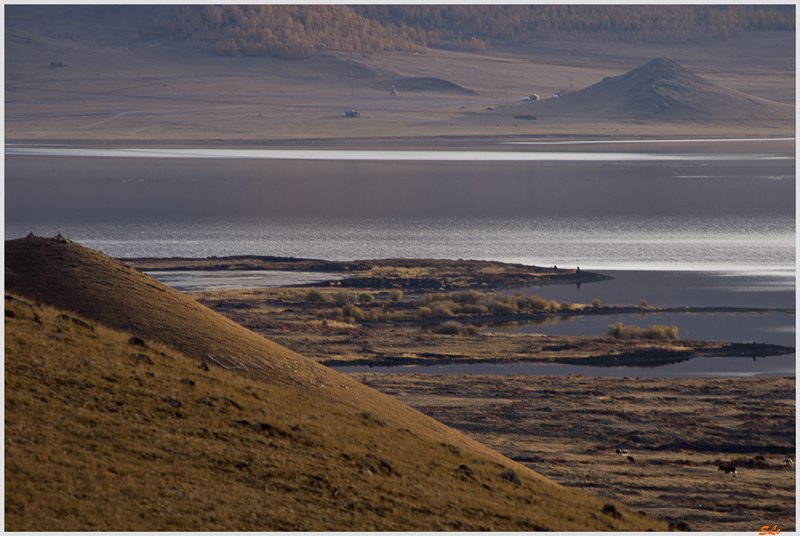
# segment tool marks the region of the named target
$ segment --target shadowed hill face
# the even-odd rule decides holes
[[[639,67],[620,76],[609,77],[585,89],[563,97],[547,99],[525,105],[531,112],[542,116],[549,115],[614,118],[657,118],[694,120],[711,119],[754,119],[794,117],[794,108],[788,105],[776,103],[717,86],[696,75],[675,62],[665,58],[656,58]]]

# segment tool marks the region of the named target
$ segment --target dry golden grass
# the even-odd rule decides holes
[[[5,300],[5,529],[10,531],[97,530],[515,530],[551,528],[557,530],[664,530],[666,525],[616,504],[617,516],[604,512],[605,501],[519,471],[519,485],[500,476],[513,467],[445,443],[435,442],[366,414],[333,408],[308,395],[253,381],[217,368],[210,369],[157,342],[142,346],[131,343],[131,335],[6,293]]]

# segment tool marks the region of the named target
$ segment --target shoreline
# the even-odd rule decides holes
[[[592,147],[591,152],[601,153],[608,152],[608,146],[624,146],[627,152],[652,151],[654,146],[663,145],[672,149],[679,145],[695,146],[700,144],[699,150],[708,150],[708,144],[716,144],[715,151],[739,155],[742,143],[785,143],[781,151],[794,154],[796,137],[777,132],[775,136],[755,137],[732,137],[728,138],[701,134],[694,137],[690,135],[662,137],[655,135],[623,136],[609,136],[597,134],[550,133],[546,134],[516,135],[441,135],[402,137],[359,137],[263,139],[142,139],[120,140],[88,139],[5,139],[5,150],[51,147],[62,150],[71,148],[108,150],[162,147],[168,149],[216,149],[269,147],[311,149],[332,149],[345,150],[355,148],[368,151],[371,146],[377,150],[435,151],[441,149],[471,149],[479,146],[487,150],[490,146],[494,152],[534,152],[557,149],[568,153],[584,145]],[[721,151],[726,145],[730,145],[727,151]]]
[[[556,364],[592,367],[656,367],[680,363],[698,357],[724,358],[735,357],[767,357],[788,355],[796,352],[794,348],[764,343],[710,343],[702,341],[676,341],[671,348],[652,347],[632,348],[622,353],[613,353],[575,357],[487,357],[471,357],[467,355],[441,354],[433,352],[417,353],[415,357],[386,357],[373,354],[370,358],[343,360],[330,359],[318,361],[323,365],[330,367],[379,367],[388,368],[451,365],[481,365],[485,364],[498,365],[547,365]],[[568,337],[560,337],[568,341],[562,345],[567,349],[571,344]]]
[[[725,338],[682,340],[613,339],[584,334],[566,335],[466,335],[481,324],[569,321],[578,317],[607,317],[613,322],[612,315],[703,314],[796,314],[793,307],[721,306],[573,305],[555,310],[520,309],[510,314],[486,309],[483,313],[461,312],[429,316],[420,314],[425,295],[464,291],[501,292],[520,288],[539,289],[613,280],[611,276],[593,272],[506,264],[497,262],[418,259],[390,259],[337,262],[279,257],[236,256],[204,259],[120,259],[138,270],[174,270],[189,269],[217,273],[256,269],[338,273],[347,275],[343,279],[281,287],[195,292],[194,297],[238,323],[327,366],[361,366],[386,367],[483,364],[560,364],[592,367],[659,366],[683,362],[698,357],[757,357],[790,355],[796,351],[783,340],[724,342]],[[345,303],[303,301],[306,290],[331,294],[372,292],[378,300],[371,304],[358,303],[363,318],[335,322],[330,312]],[[454,336],[434,333],[446,322],[456,322],[462,334]],[[386,301],[390,289],[401,289],[405,297],[402,303]],[[417,338],[397,335],[411,330],[420,334]],[[295,294],[288,302],[278,296],[286,292]]]

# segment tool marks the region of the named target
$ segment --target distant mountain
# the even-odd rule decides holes
[[[522,105],[529,113],[539,116],[560,115],[617,119],[632,118],[653,119],[657,118],[684,119],[730,119],[735,120],[753,118],[764,119],[794,117],[794,107],[751,96],[744,93],[720,87],[693,73],[675,62],[665,58],[656,58],[639,67],[620,76],[609,77],[585,89],[557,98],[547,98]]]

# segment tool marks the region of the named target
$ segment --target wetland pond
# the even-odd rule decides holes
[[[795,307],[795,143],[794,139],[550,144],[480,147],[473,151],[266,151],[239,149],[143,150],[5,147],[5,238],[62,233],[68,238],[114,257],[191,257],[261,255],[340,260],[395,258],[476,259],[589,270],[614,276],[613,280],[579,287],[568,285],[522,289],[550,300],[587,303],[596,298],[607,304],[636,304],[644,298],[653,306],[716,306],[783,309]],[[795,314],[775,313],[652,314],[647,317],[582,317],[554,324],[486,327],[498,331],[601,335],[611,322],[678,325],[681,338],[762,342],[795,346]],[[794,374],[794,355],[753,360],[715,359],[680,374]],[[224,285],[250,286],[259,274],[238,274]],[[637,376],[641,373],[603,369],[599,374]],[[204,287],[197,274],[187,275],[194,291]],[[562,368],[549,367],[543,374],[561,374]],[[675,372],[662,367],[656,375]]]

